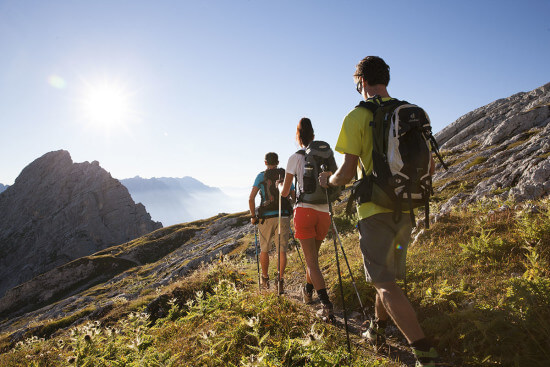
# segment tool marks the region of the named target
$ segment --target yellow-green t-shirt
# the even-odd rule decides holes
[[[373,119],[373,115],[371,111],[366,108],[358,107],[351,111],[344,119],[342,126],[335,148],[339,153],[355,155],[359,157],[364,166],[366,175],[370,175],[373,169],[372,151],[373,143],[372,129],[369,124]],[[360,220],[379,213],[393,212],[393,210],[382,207],[371,202],[362,203],[358,208],[358,214]],[[358,166],[358,176],[362,176],[360,164]],[[382,98],[384,102],[391,98]]]

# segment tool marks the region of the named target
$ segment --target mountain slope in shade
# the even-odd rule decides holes
[[[17,178],[14,184],[4,191],[0,196],[0,298],[9,289],[45,272],[70,261],[93,253],[108,247],[128,241],[162,227],[161,223],[153,222],[142,204],[136,204],[125,187],[100,166],[98,162],[73,163],[70,154],[66,151],[62,150],[48,153],[28,165]]]

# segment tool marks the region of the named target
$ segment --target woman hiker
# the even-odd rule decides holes
[[[283,197],[288,195],[295,176],[297,177],[296,198],[296,203],[294,207],[294,218],[295,236],[300,242],[304,255],[307,267],[306,274],[306,285],[302,288],[303,302],[312,303],[313,289],[315,289],[323,307],[316,313],[324,319],[334,321],[333,305],[328,295],[324,278],[319,266],[318,256],[321,245],[328,232],[331,222],[328,203],[308,203],[308,194],[304,194],[304,173],[306,162],[305,158],[306,150],[314,140],[314,131],[310,119],[304,117],[297,123],[296,140],[301,149],[290,157],[287,164],[284,182],[279,182],[279,189]],[[328,170],[333,172],[337,169],[333,154],[327,162]],[[317,176],[312,178],[317,182]]]

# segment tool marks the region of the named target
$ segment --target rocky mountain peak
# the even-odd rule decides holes
[[[69,151],[59,150],[44,155],[25,167],[12,186],[0,195],[0,297],[7,290],[55,267],[114,245],[120,244],[143,235],[161,227],[160,223],[152,221],[144,206],[133,201],[127,189],[96,162],[73,163]]]

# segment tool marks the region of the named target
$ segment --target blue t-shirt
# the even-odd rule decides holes
[[[253,186],[259,188],[262,198],[266,197],[265,189],[265,185],[261,185],[261,184],[264,180],[264,170],[257,175],[257,176],[254,182]],[[278,214],[278,210],[274,210],[276,211],[269,211],[264,213],[265,216],[277,216]],[[291,183],[291,191],[295,190],[294,189],[294,185],[295,184]]]

